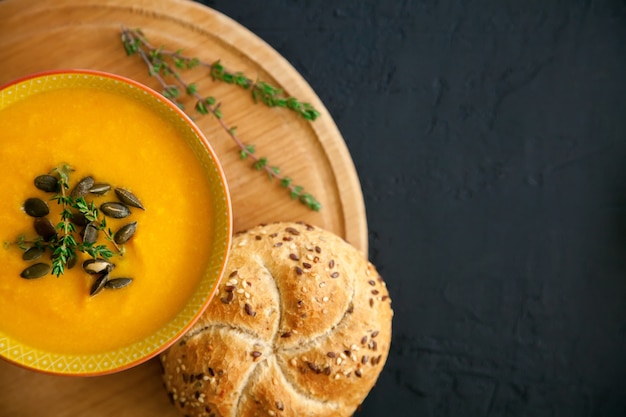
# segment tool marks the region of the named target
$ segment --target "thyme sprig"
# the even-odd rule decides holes
[[[260,101],[269,107],[283,107],[294,111],[307,120],[314,121],[320,113],[307,103],[303,103],[292,97],[284,97],[282,91],[262,81],[254,81],[240,72],[233,72],[226,70],[219,60],[211,63],[184,55],[182,50],[171,51],[153,46],[146,38],[140,29],[130,30],[122,27],[122,42],[128,56],[139,55],[148,68],[149,75],[155,78],[162,88],[162,94],[183,110],[184,106],[179,99],[182,91],[195,100],[194,110],[200,115],[213,115],[223,129],[239,148],[240,159],[248,159],[252,161],[251,166],[256,170],[265,172],[270,180],[276,179],[283,188],[287,189],[291,198],[299,201],[312,210],[319,211],[322,206],[313,195],[305,191],[303,186],[294,184],[291,178],[281,174],[279,167],[270,164],[267,157],[257,155],[255,146],[244,142],[236,132],[236,128],[228,125],[224,120],[220,104],[215,97],[200,95],[197,84],[184,81],[181,71],[199,66],[207,67],[213,80],[226,82],[251,91],[254,102]],[[173,82],[167,82],[171,78]]]
[[[107,239],[113,243],[119,255],[123,255],[123,250],[113,240],[112,231],[107,228],[104,216],[100,219],[98,210],[93,202],[89,203],[82,197],[73,197],[67,194],[70,184],[69,177],[73,169],[68,165],[63,165],[51,170],[58,175],[59,192],[51,198],[61,206],[61,221],[56,225],[57,235],[49,242],[44,242],[40,240],[33,241],[35,245],[48,246],[52,252],[51,258],[52,266],[52,274],[58,277],[63,274],[72,260],[76,258],[76,252],[86,253],[92,257],[108,259],[116,255],[107,245],[82,242],[78,243],[75,238],[76,228],[72,220],[74,214],[72,209],[76,210],[84,216],[87,220],[96,224],[98,230],[103,230]],[[22,237],[20,244],[25,243]]]
[[[69,175],[71,168],[67,164],[53,170],[59,177],[59,181],[60,194],[56,194],[52,199],[62,206],[61,217],[61,222],[56,225],[56,229],[62,234],[56,237],[50,245],[52,252],[52,273],[58,277],[64,273],[65,267],[73,256],[76,256],[75,251],[77,243],[74,237],[75,227],[71,220],[73,215],[69,207],[71,207],[72,199],[66,192],[69,188]]]

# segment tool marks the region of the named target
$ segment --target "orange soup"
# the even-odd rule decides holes
[[[3,192],[0,202],[0,236],[4,245],[0,246],[0,333],[27,346],[62,354],[88,355],[126,346],[143,339],[167,325],[181,310],[196,288],[206,269],[212,233],[212,207],[207,175],[194,150],[171,125],[145,104],[105,89],[71,87],[38,93],[0,109],[1,146],[0,151],[0,182]],[[89,296],[95,277],[86,273],[80,265],[90,256],[80,252],[77,265],[58,277],[51,274],[35,279],[22,279],[19,274],[32,263],[22,260],[23,250],[15,243],[19,236],[33,237],[33,219],[24,212],[25,199],[35,197],[47,201],[51,211],[48,217],[56,225],[60,220],[60,206],[50,198],[54,195],[35,188],[33,179],[64,163],[71,165],[75,170],[70,177],[71,186],[85,176],[92,176],[96,181],[131,190],[143,203],[145,211],[131,207],[132,215],[127,219],[106,219],[108,227],[114,231],[131,219],[138,222],[136,232],[124,246],[124,256],[115,255],[110,259],[116,266],[109,277],[130,277],[133,281],[128,287],[103,291]],[[119,201],[112,190],[103,196],[88,196],[97,206],[108,201]],[[100,233],[98,244],[110,244]],[[40,262],[51,262],[48,250]]]

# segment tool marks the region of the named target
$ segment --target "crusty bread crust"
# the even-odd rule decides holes
[[[298,223],[276,223],[259,226],[234,236],[226,271],[216,296],[200,319],[183,338],[160,356],[164,370],[164,383],[171,400],[183,415],[225,417],[279,416],[344,417],[352,415],[374,385],[386,361],[390,345],[392,315],[391,302],[384,282],[372,264],[356,249],[337,236],[320,228]]]

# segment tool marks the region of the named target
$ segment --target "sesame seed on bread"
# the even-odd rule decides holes
[[[352,415],[374,385],[383,367],[389,352],[393,311],[385,284],[373,265],[355,248],[334,234],[314,226],[297,223],[276,223],[259,226],[234,236],[226,271],[215,297],[199,320],[180,340],[160,356],[164,371],[164,383],[171,400],[184,416],[231,417],[274,416],[347,417]]]

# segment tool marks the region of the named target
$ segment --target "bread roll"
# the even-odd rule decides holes
[[[371,263],[356,249],[334,234],[313,226],[297,223],[276,223],[257,227],[234,236],[226,271],[215,297],[203,315],[184,337],[160,356],[163,365],[165,386],[174,405],[186,416],[241,417],[264,416],[350,417],[374,385],[386,361],[390,345],[392,314],[391,303],[385,284]]]

